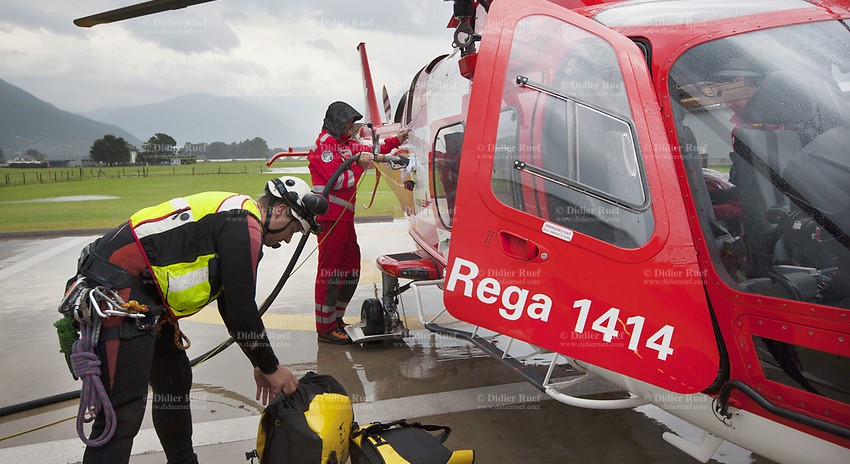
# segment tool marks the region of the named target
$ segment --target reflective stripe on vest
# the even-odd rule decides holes
[[[258,205],[249,197],[225,192],[209,192],[181,198],[177,198],[139,211],[129,219],[138,243],[143,250],[149,249],[160,250],[160,245],[173,240],[180,244],[183,239],[182,234],[192,234],[196,232],[195,224],[203,218],[209,215],[222,212],[243,210],[259,220],[260,216]],[[176,317],[188,316],[197,312],[218,296],[212,289],[210,281],[210,262],[215,256],[214,249],[204,250],[184,251],[180,257],[169,256],[169,265],[157,261],[158,257],[145,255],[151,272],[165,304]]]

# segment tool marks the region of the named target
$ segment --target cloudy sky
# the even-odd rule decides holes
[[[357,43],[366,41],[377,92],[384,83],[391,96],[400,95],[416,71],[437,55],[451,51],[451,31],[445,28],[452,11],[451,4],[440,0],[316,0],[307,2],[292,0],[224,0],[86,29],[75,26],[72,19],[132,4],[133,0],[102,0],[66,1],[0,0],[0,78],[64,110],[84,113],[98,109],[148,104],[191,93],[241,97],[273,110],[282,123],[315,128],[307,138],[312,143],[327,105],[333,100],[345,100],[362,110],[363,102]]]

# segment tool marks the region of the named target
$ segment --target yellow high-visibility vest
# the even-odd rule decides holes
[[[259,207],[250,197],[226,192],[206,192],[181,198],[176,198],[158,205],[140,210],[131,216],[130,223],[137,242],[142,249],[164,303],[175,317],[184,317],[196,313],[219,295],[221,290],[220,285],[215,286],[211,280],[219,274],[212,268],[216,263],[213,239],[203,226],[204,218],[217,213],[243,211],[260,220]]]

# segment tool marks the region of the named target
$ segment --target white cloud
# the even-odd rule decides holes
[[[285,122],[317,118],[312,126],[319,127],[327,103],[343,99],[362,109],[363,104],[357,43],[366,42],[377,91],[385,83],[392,96],[402,92],[417,71],[434,57],[450,50],[451,32],[444,28],[451,14],[451,4],[440,1],[386,0],[355,2],[348,0],[326,0],[309,3],[293,1],[219,1],[87,29],[73,27],[72,19],[128,4],[105,0],[78,2],[34,2],[21,0],[0,0],[4,14],[0,21],[0,53],[4,64],[1,78],[64,110],[85,112],[104,107],[120,107],[153,103],[181,95],[200,93],[250,98],[254,101],[282,97],[300,101],[300,108],[278,108],[277,116]]]

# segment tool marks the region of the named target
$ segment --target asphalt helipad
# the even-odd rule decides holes
[[[313,318],[313,282],[316,266],[316,254],[307,255],[317,243],[310,239],[300,266],[264,318],[279,359],[298,376],[311,370],[332,375],[344,385],[355,404],[355,419],[361,422],[406,418],[453,427],[454,432],[446,444],[452,449],[475,449],[477,463],[552,462],[667,463],[696,462],[662,440],[661,433],[670,429],[695,440],[701,432],[651,406],[621,411],[582,410],[557,403],[527,384],[506,367],[465,342],[428,332],[415,320],[413,295],[402,295],[412,335],[402,341],[366,346],[333,346],[316,342]],[[56,310],[66,280],[73,274],[80,249],[95,236],[75,237],[0,239],[0,408],[79,389],[59,352],[53,322],[60,317]],[[263,407],[254,399],[255,388],[250,364],[236,347],[196,367],[192,395],[194,442],[202,464],[246,462],[245,453],[254,449],[258,418]],[[71,401],[0,417],[0,462],[72,463],[81,460],[83,445],[76,435],[74,420],[78,401]],[[346,319],[359,320],[359,303],[373,295],[381,276],[374,264],[377,255],[414,250],[404,222],[357,224],[363,258],[361,281]],[[190,358],[200,355],[228,337],[215,308],[208,308],[180,324],[191,340]],[[258,294],[262,299],[271,291],[290,258],[295,244],[275,250],[267,249],[259,270]],[[132,463],[160,463],[166,461],[148,417],[134,444]],[[770,462],[726,443],[714,457],[718,462],[739,463]],[[426,312],[435,313],[442,308],[441,293],[435,288],[424,288],[422,295]],[[612,391],[611,384],[590,381],[573,394],[604,395]],[[10,438],[4,438],[58,421],[55,425]]]

